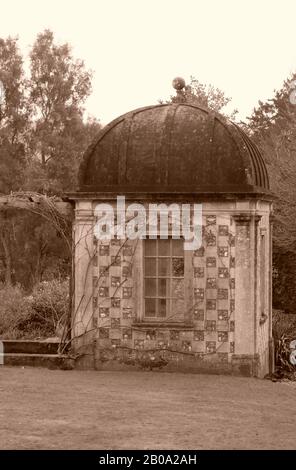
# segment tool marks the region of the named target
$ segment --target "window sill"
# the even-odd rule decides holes
[[[143,328],[154,328],[152,329],[161,328],[179,329],[186,330],[184,329],[191,330],[194,328],[193,324],[189,323],[181,322],[176,322],[166,321],[168,322],[160,321],[148,321],[144,320],[146,321],[137,321],[133,322],[132,327]]]

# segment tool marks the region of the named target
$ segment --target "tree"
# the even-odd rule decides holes
[[[94,119],[90,120],[85,124],[83,120],[83,104],[91,91],[91,72],[86,70],[83,61],[73,59],[69,44],[58,45],[54,44],[54,37],[52,31],[46,30],[39,34],[30,53],[31,67],[31,74],[29,86],[31,103],[34,115],[34,128],[31,141],[31,150],[42,176],[38,182],[43,187],[35,189],[58,193],[75,187],[77,172],[81,157],[90,140],[100,127],[98,121]]]
[[[3,95],[3,99],[0,104],[0,193],[8,192],[19,188],[22,184],[26,162],[26,134],[30,111],[29,103],[25,94],[26,82],[23,71],[23,62],[17,44],[17,40],[9,37],[7,40],[0,39],[0,80],[4,91]],[[7,285],[12,283],[12,251],[10,237],[13,220],[13,214],[0,214],[0,247],[5,273],[4,279]]]
[[[208,109],[215,111],[215,112],[224,114],[227,117],[234,120],[236,115],[238,111],[236,109],[229,115],[225,112],[224,108],[231,102],[231,98],[226,97],[224,92],[218,88],[211,85],[206,85],[199,82],[195,77],[191,76],[190,79],[190,83],[183,88],[176,96],[171,95],[171,96],[167,103],[172,103],[179,102],[181,98],[185,102],[191,104],[195,104]]]
[[[260,148],[264,155],[270,178],[271,189],[276,195],[278,199],[275,203],[275,240],[276,244],[284,249],[296,250],[296,222],[295,218],[296,212],[295,206],[296,196],[296,106],[290,102],[291,89],[289,85],[292,81],[287,79],[279,91],[276,91],[274,97],[265,103],[259,101],[259,105],[248,120],[251,133],[253,139]]]
[[[0,151],[1,155],[0,162],[0,193],[4,193],[9,191],[19,189],[23,177],[23,173],[26,161],[26,140],[25,135],[27,130],[30,113],[30,107],[25,93],[26,85],[26,81],[23,70],[23,62],[17,44],[17,39],[9,38],[5,40],[0,38],[0,78],[4,91],[3,102],[0,103]]]
[[[26,78],[23,66],[23,60],[18,48],[17,39],[0,39],[0,79],[4,85],[5,95],[4,101],[0,106],[0,203],[4,194],[8,195],[13,191],[19,192],[20,197],[3,201],[4,206],[10,208],[0,213],[0,280],[7,284],[19,282],[28,289],[32,288],[34,283],[46,278],[59,275],[70,269],[70,253],[65,245],[66,241],[57,236],[57,230],[53,228],[41,218],[18,209],[35,208],[34,204],[24,192],[38,192],[42,195],[62,194],[66,190],[75,189],[77,185],[77,176],[79,164],[84,152],[101,126],[95,118],[85,119],[83,105],[91,90],[91,73],[85,70],[83,62],[73,58],[69,44],[56,45],[52,32],[47,30],[37,36],[30,55],[30,74]],[[36,206],[41,207],[40,201],[36,201]]]
[[[274,238],[273,242],[274,250],[274,306],[294,312],[296,308],[296,284],[295,277],[296,255],[296,134],[296,107],[292,97],[294,92],[291,86],[296,78],[295,74],[285,81],[281,89],[275,92],[274,97],[266,102],[259,102],[259,106],[254,110],[252,116],[248,120],[251,136],[263,153],[267,165],[272,192],[278,197],[274,203],[274,212],[275,216],[274,227]]]

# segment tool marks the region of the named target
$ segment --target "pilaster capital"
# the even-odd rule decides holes
[[[234,220],[237,225],[249,225],[251,221],[251,215],[247,214],[235,214],[232,216]]]
[[[262,215],[256,214],[246,214],[240,213],[242,214],[235,214],[232,216],[235,221],[237,225],[248,225],[251,223],[252,219],[256,222],[254,223],[257,224],[261,221]]]
[[[94,224],[95,220],[95,218],[92,210],[86,209],[76,209],[75,212],[75,223],[76,223]]]
[[[255,222],[255,224],[258,224],[260,221],[262,217],[262,215],[255,214],[254,218]]]

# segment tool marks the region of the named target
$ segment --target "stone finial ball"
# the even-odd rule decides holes
[[[184,88],[185,86],[185,80],[181,77],[176,77],[172,82],[173,88],[177,89],[175,90],[180,90]]]

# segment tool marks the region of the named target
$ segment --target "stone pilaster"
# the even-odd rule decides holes
[[[74,303],[72,317],[72,333],[75,338],[84,334],[92,328],[93,301],[92,294],[93,266],[94,249],[93,251],[93,233],[94,219],[91,201],[77,201],[75,211],[74,234],[74,268],[75,276]]]
[[[254,302],[255,298],[254,285],[254,256],[255,252],[254,248],[254,228],[255,222],[251,215],[245,214],[239,214],[232,216],[236,224],[236,275],[235,320],[235,355],[253,355],[255,352],[254,319]]]
[[[275,217],[272,211],[269,217],[269,314],[270,318],[269,325],[269,373],[273,373],[275,369],[275,365],[274,344],[272,328],[272,271],[272,255],[273,257],[272,250],[273,229],[274,221]]]

